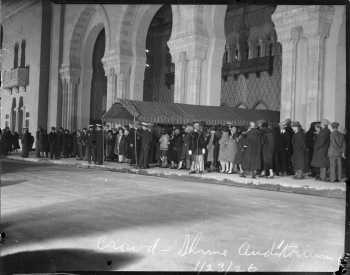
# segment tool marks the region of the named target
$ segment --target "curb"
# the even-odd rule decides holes
[[[232,180],[226,178],[221,180],[217,179],[200,177],[189,175],[180,175],[160,173],[151,173],[146,170],[133,168],[132,167],[118,168],[108,167],[101,165],[78,163],[67,163],[63,161],[31,158],[24,158],[16,156],[8,156],[4,159],[8,160],[41,163],[46,164],[50,164],[73,167],[87,169],[97,169],[105,171],[134,174],[139,175],[160,177],[186,181],[206,183],[213,184],[231,186],[242,188],[250,188],[264,190],[299,194],[341,199],[345,199],[346,195],[346,190],[338,189],[318,189],[310,187],[302,187],[284,186],[280,184],[268,183],[262,183],[256,184],[252,182],[242,183]]]

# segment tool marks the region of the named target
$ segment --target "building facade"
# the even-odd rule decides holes
[[[225,105],[246,108],[280,110],[281,120],[288,118],[299,121],[307,128],[311,122],[326,118],[340,122],[341,126],[345,126],[346,83],[345,6],[253,5],[108,5],[102,4],[60,5],[41,0],[2,0],[1,39],[1,109],[0,128],[7,126],[21,133],[22,127],[27,126],[32,133],[39,127],[61,126],[72,130],[88,126],[89,121],[99,118],[119,98],[206,105]]]

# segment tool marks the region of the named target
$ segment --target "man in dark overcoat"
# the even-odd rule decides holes
[[[293,152],[292,158],[293,166],[295,173],[294,178],[297,179],[302,179],[304,178],[304,174],[305,168],[307,165],[307,150],[305,134],[299,122],[298,123],[297,121],[292,123],[292,127],[294,132],[294,134],[292,138]]]
[[[194,128],[192,135],[191,148],[190,146],[191,155],[193,155],[193,160],[191,166],[190,173],[196,173],[194,172],[203,173],[204,171],[204,156],[206,152],[206,142],[203,131],[203,127],[199,122],[195,122],[193,125],[193,130]]]
[[[57,155],[59,159],[62,155],[63,151],[63,141],[64,131],[62,127],[59,127],[58,131],[57,132]]]
[[[55,158],[55,160],[58,156],[58,143],[56,129],[55,127],[51,127],[51,131],[48,136],[49,148],[50,153],[50,157],[51,159]]]
[[[284,121],[279,124],[280,128],[278,132],[276,133],[275,144],[276,153],[275,166],[275,172],[279,174],[281,176],[285,176],[288,174],[293,174],[291,161],[292,151],[292,140],[293,132],[292,134],[287,126],[287,122],[285,121]]]
[[[96,144],[95,149],[95,163],[99,165],[102,165],[103,163],[104,145],[104,138],[103,127],[101,124],[97,124],[95,135]]]
[[[275,177],[274,176],[273,165],[273,161],[275,146],[275,140],[273,130],[268,127],[268,123],[265,121],[260,121],[259,126],[260,131],[261,135],[262,149],[262,171],[261,176],[265,176],[271,178]]]
[[[11,149],[12,145],[12,138],[11,133],[9,127],[7,127],[4,129],[3,136],[4,152],[5,155],[8,155]]]
[[[24,131],[21,142],[22,142],[22,157],[28,157],[31,147],[31,138],[29,133],[28,128],[24,128]]]
[[[256,126],[255,122],[251,122],[250,121],[248,130],[246,134],[245,143],[246,148],[245,151],[244,157],[242,163],[243,169],[246,171],[251,171],[253,179],[254,178],[256,178],[256,174],[259,169],[261,169],[261,136],[259,131],[256,127]]]
[[[326,182],[326,175],[327,169],[329,166],[328,150],[330,142],[330,131],[328,127],[329,123],[330,122],[326,119],[322,119],[321,122],[321,129],[315,141],[314,148],[313,156],[311,164],[314,167],[319,168],[320,172],[319,179],[318,177],[316,178]]]
[[[90,125],[86,135],[86,142],[87,140],[86,149],[86,155],[88,163],[90,163],[93,161],[95,161],[94,152],[95,140],[95,133],[94,126],[92,125]]]
[[[87,160],[87,129],[85,128],[83,128],[81,132],[80,140],[81,146],[81,157],[83,160]]]
[[[153,139],[151,129],[148,127],[146,126],[150,126],[146,123],[142,123],[142,129],[140,132],[140,139],[141,137],[140,144],[141,142],[140,149],[140,154],[139,165],[141,169],[146,169],[150,167],[148,165],[149,161],[149,156],[152,140]]]
[[[169,159],[171,163],[171,168],[175,169],[177,166],[181,158],[182,144],[182,136],[179,128],[175,128],[171,137],[170,142]]]

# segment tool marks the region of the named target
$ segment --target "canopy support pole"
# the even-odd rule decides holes
[[[138,166],[137,150],[137,134],[136,121],[134,113],[133,115],[133,119],[135,131],[134,137],[135,147],[135,163],[136,161],[135,165]]]

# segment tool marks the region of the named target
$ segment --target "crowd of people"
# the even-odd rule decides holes
[[[36,132],[35,145],[35,152],[37,157],[54,159],[63,158],[75,158],[102,165],[103,161],[125,162],[143,169],[149,168],[151,164],[166,168],[179,169],[187,169],[191,173],[199,173],[215,171],[230,174],[237,173],[242,177],[269,177],[293,175],[295,179],[302,179],[307,175],[322,181],[341,181],[344,175],[344,164],[346,144],[345,135],[339,129],[339,123],[335,122],[331,123],[325,119],[318,122],[313,122],[306,133],[299,122],[293,122],[288,119],[276,125],[269,124],[265,121],[250,122],[248,127],[240,127],[232,125],[208,126],[201,122],[181,126],[171,125],[155,125],[148,123],[131,124],[111,129],[107,126],[97,124],[72,133],[66,129],[52,127],[49,133],[44,129],[40,129]],[[13,133],[7,128],[0,134],[0,143],[2,151],[5,155],[12,151],[19,149],[19,137],[18,133]],[[25,128],[21,137],[22,147],[22,156],[27,157],[33,146],[34,138]]]

